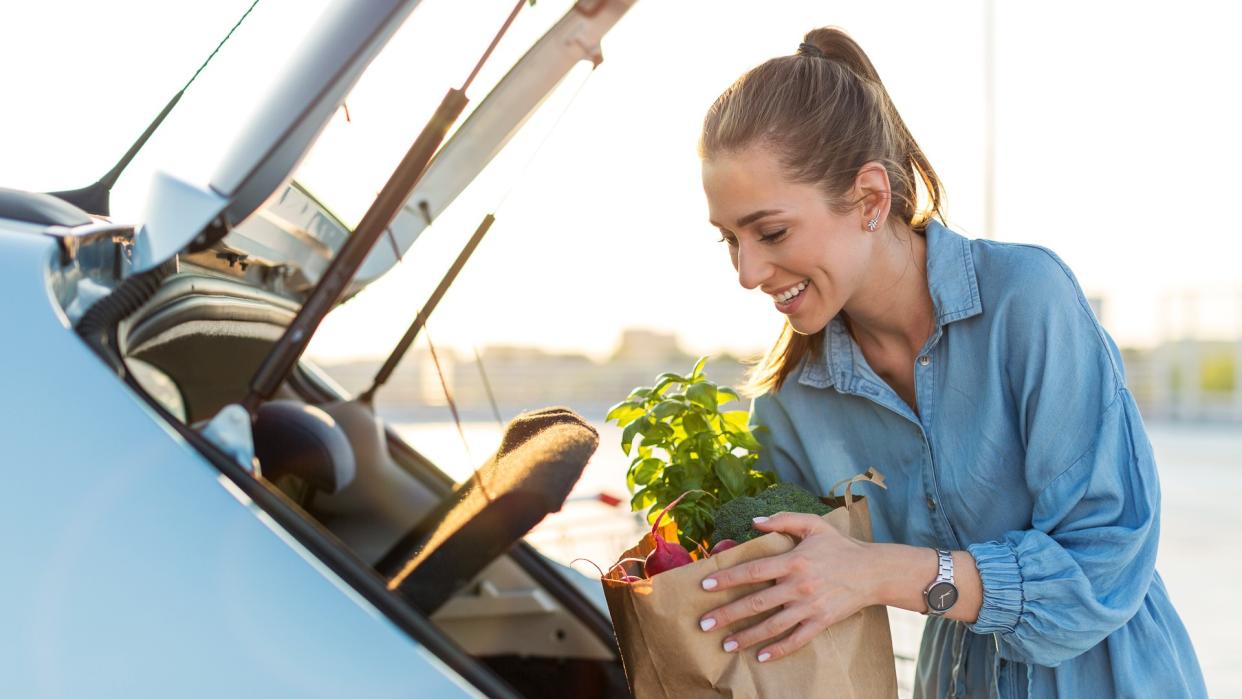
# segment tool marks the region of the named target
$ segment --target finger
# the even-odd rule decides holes
[[[704,590],[721,590],[733,587],[775,580],[790,572],[789,553],[754,559],[719,571],[703,579],[701,583]]]
[[[821,532],[830,527],[821,517],[812,514],[781,512],[766,518],[756,518],[753,524],[754,528],[766,532],[772,532],[779,531],[803,539],[812,534]]]
[[[757,659],[761,662],[766,662],[786,656],[796,651],[811,641],[829,625],[818,618],[812,617],[807,617],[800,623],[792,634],[778,642],[758,650]]]
[[[722,647],[727,653],[751,647],[764,641],[772,639],[787,631],[806,618],[807,611],[803,608],[795,607],[784,609],[771,617],[740,632],[728,636],[724,639]]]
[[[764,588],[705,614],[700,620],[700,627],[705,631],[717,628],[722,628],[737,621],[778,608],[787,603],[799,599],[795,587],[788,585],[778,585]]]

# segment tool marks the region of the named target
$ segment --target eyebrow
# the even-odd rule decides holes
[[[768,216],[783,213],[783,210],[770,209],[766,209],[753,212],[740,218],[736,222],[737,228],[742,228]],[[708,222],[720,228],[720,224],[713,221]]]

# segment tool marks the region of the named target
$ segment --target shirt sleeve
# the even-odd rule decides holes
[[[1132,395],[1125,387],[1119,353],[1090,310],[1070,271],[1046,251],[1062,277],[1035,287],[1044,293],[1028,294],[1011,309],[1029,331],[1012,334],[1023,350],[1010,346],[1013,368],[1010,384],[1019,405],[1018,416],[1025,445],[1025,477],[1034,501],[1030,529],[1008,532],[996,540],[969,546],[983,582],[983,602],[977,621],[968,628],[980,634],[999,633],[1011,658],[1052,668],[1096,645],[1138,612],[1153,578],[1158,538],[1159,488],[1153,453]]]

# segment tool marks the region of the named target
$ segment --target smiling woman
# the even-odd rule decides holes
[[[770,294],[787,321],[778,342],[752,373],[752,422],[764,446],[759,465],[825,496],[829,485],[874,465],[888,475],[889,489],[872,497],[875,544],[858,541],[803,516],[782,513],[754,524],[759,530],[786,532],[800,541],[791,552],[720,571],[702,581],[707,591],[768,582],[773,586],[708,612],[698,620],[705,632],[741,622],[721,638],[724,652],[754,652],[761,663],[795,652],[828,627],[868,606],[885,605],[929,614],[918,661],[915,696],[1203,696],[1206,692],[1193,647],[1154,567],[1160,510],[1155,464],[1138,409],[1125,384],[1119,350],[1097,321],[1069,268],[1044,247],[966,239],[943,225],[940,181],[898,114],[871,63],[858,45],[838,29],[809,32],[796,55],[771,59],[743,76],[712,105],[704,122],[700,153],[711,222],[722,232],[741,286]],[[742,629],[754,615],[776,611],[761,623]]]

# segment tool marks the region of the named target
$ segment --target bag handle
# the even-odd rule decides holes
[[[852,492],[852,488],[855,483],[866,482],[876,485],[884,489],[888,489],[884,482],[886,478],[876,468],[872,467],[867,469],[864,473],[855,475],[837,482],[829,489],[829,496],[834,497],[838,487],[844,485],[844,489],[842,494],[847,508],[853,504],[856,498]]]

